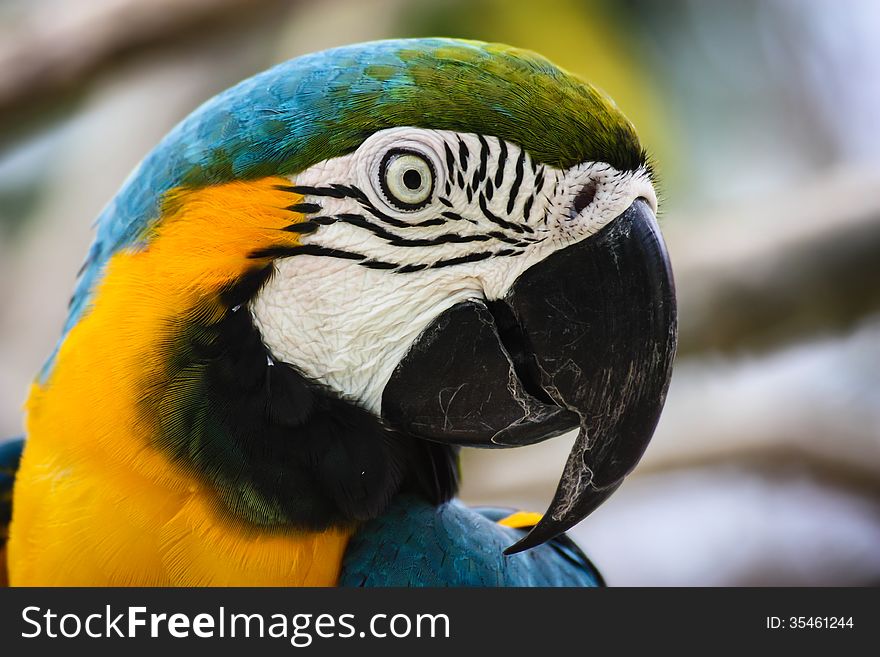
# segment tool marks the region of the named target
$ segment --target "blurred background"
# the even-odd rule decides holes
[[[657,162],[661,181],[661,220],[676,275],[680,304],[680,350],[665,413],[642,463],[615,496],[572,532],[613,585],[880,585],[880,10],[874,0],[541,0],[0,0],[0,437],[21,433],[21,407],[30,381],[58,337],[75,275],[91,239],[91,223],[133,167],[174,124],[215,93],[281,60],[349,42],[401,36],[457,36],[504,42],[536,50],[607,91],[634,122]],[[518,450],[465,453],[464,500],[542,510],[550,500],[573,436]]]

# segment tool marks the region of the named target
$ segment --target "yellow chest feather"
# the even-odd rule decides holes
[[[253,249],[295,241],[295,235],[282,229],[293,220],[284,208],[297,200],[275,188],[286,180],[272,178],[250,183],[235,183],[181,194],[146,248],[117,253],[110,261],[92,307],[66,337],[47,382],[34,384],[28,401],[27,442],[16,483],[8,549],[9,576],[11,585],[289,585],[334,586],[350,532],[341,529],[316,533],[260,530],[233,519],[217,502],[215,493],[195,476],[171,462],[151,441],[151,426],[137,410],[145,379],[160,369],[158,345],[177,329],[176,320],[186,308],[209,314],[217,312],[216,293],[255,264],[247,255]]]

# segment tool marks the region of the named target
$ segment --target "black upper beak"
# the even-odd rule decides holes
[[[383,393],[383,414],[389,423],[424,439],[474,446],[501,447],[531,444],[579,427],[579,432],[553,499],[542,520],[506,553],[522,551],[557,536],[587,516],[618,487],[645,451],[663,407],[676,345],[676,308],[674,286],[668,256],[654,216],[648,204],[640,199],[595,235],[560,250],[524,272],[502,300],[486,303],[476,300],[459,304],[444,313],[424,332],[397,367]]]

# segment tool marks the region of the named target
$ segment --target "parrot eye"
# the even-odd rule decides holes
[[[387,200],[395,207],[400,210],[411,211],[420,209],[426,205],[432,196],[434,185],[434,175],[432,163],[423,156],[413,151],[398,149],[391,149],[384,157],[380,165],[379,176],[381,189]]]

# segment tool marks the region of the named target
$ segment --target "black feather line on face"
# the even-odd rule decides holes
[[[476,188],[486,177],[488,164],[489,150],[489,146],[486,140],[482,135],[478,135],[478,140],[480,144],[480,160],[478,168],[475,174],[473,183]]]
[[[226,310],[218,321],[207,320],[211,313],[192,312],[166,343],[166,367],[161,377],[144,382],[145,393],[141,408],[145,421],[155,424],[155,444],[173,459],[207,481],[216,492],[221,507],[240,520],[265,528],[321,530],[333,526],[344,526],[379,515],[395,493],[414,492],[437,504],[452,498],[458,487],[457,450],[420,440],[388,428],[374,415],[303,376],[294,366],[273,360],[253,323],[246,304],[271,276],[271,267],[255,269],[219,296]]]
[[[525,151],[520,151],[520,154],[517,160],[515,170],[515,177],[509,193],[507,208],[507,214],[511,216],[515,203],[524,175]]]
[[[535,192],[526,197],[520,215],[514,221],[513,213],[525,176],[526,152],[518,149],[512,173],[514,177],[506,201],[506,216],[499,216],[488,208],[497,187],[503,184],[509,152],[505,141],[494,138],[499,150],[494,175],[489,172],[491,148],[485,136],[477,135],[479,144],[477,165],[470,179],[465,179],[471,153],[467,144],[459,136],[453,146],[444,140],[443,145],[448,174],[445,183],[446,195],[450,194],[454,183],[466,196],[469,205],[476,199],[482,216],[501,229],[473,235],[463,235],[453,232],[422,238],[404,237],[370,220],[375,219],[391,228],[411,229],[416,227],[441,226],[450,221],[465,221],[478,226],[478,221],[450,210],[441,210],[439,216],[419,221],[409,221],[388,215],[373,204],[365,193],[355,185],[332,184],[325,187],[295,185],[282,188],[305,196],[355,199],[370,217],[351,212],[322,216],[311,216],[307,221],[292,225],[285,229],[292,232],[313,233],[318,227],[342,222],[367,231],[395,247],[428,247],[453,243],[487,242],[493,239],[520,248],[473,252],[432,262],[405,264],[375,260],[363,254],[312,244],[264,248],[251,254],[252,258],[285,257],[300,255],[314,255],[357,261],[359,265],[375,270],[392,270],[396,273],[407,273],[480,261],[493,256],[507,257],[521,255],[523,249],[536,240],[529,222],[534,201],[544,182],[544,168],[529,160],[530,169],[535,176]],[[322,208],[319,203],[299,202],[289,209],[306,214],[319,212]],[[437,201],[447,208],[454,208],[454,203],[441,194]],[[517,237],[503,232],[510,231]]]
[[[447,170],[451,176],[455,169],[455,161],[454,156],[450,147],[448,143],[444,141],[444,149],[447,167]]]
[[[458,140],[459,167],[465,172],[468,168],[469,153],[469,149],[459,135]]]
[[[531,211],[534,200],[534,196],[529,196],[524,205],[523,212],[523,221],[528,223]]]
[[[504,176],[504,171],[506,164],[508,151],[505,141],[499,139],[498,141],[500,150],[495,179],[495,186],[501,188]]]
[[[482,193],[479,197],[479,207],[484,216],[490,221],[505,229],[512,230],[520,234],[524,232],[526,227],[521,225],[512,223],[505,220],[492,213],[488,208],[486,197]]]

